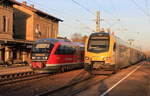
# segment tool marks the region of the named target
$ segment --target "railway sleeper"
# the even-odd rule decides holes
[[[29,75],[34,75],[35,73],[31,71],[32,72],[26,72],[20,73],[10,74],[4,75],[0,75],[0,81],[2,81],[12,79],[16,79],[22,77],[31,76]]]

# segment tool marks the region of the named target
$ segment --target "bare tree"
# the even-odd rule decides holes
[[[86,39],[88,36],[84,35],[86,36],[82,36],[82,34],[78,33],[74,33],[71,38],[72,41],[74,42],[78,42],[85,43]]]

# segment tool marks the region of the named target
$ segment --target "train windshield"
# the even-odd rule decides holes
[[[88,46],[88,51],[93,52],[99,53],[100,52],[104,52],[109,50],[109,40],[110,42],[109,38],[109,34],[93,34],[95,35],[91,35],[89,39]]]
[[[36,44],[35,48],[49,48],[50,46],[50,44]]]
[[[53,50],[54,45],[50,43],[38,43],[36,44],[35,44],[32,50],[32,52],[36,53],[40,53],[51,52],[52,48]]]

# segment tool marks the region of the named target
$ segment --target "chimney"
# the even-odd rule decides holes
[[[26,5],[28,3],[25,1],[23,1],[22,4]]]
[[[30,5],[31,8],[35,8],[34,7],[33,3],[32,5]]]

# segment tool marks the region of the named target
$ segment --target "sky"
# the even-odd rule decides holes
[[[96,11],[100,11],[100,19],[101,17],[100,27],[106,29],[110,27],[112,32],[113,32],[119,37],[125,41],[129,41],[127,40],[132,39],[134,40],[134,45],[138,46],[142,48],[142,50],[150,50],[150,14],[150,9],[149,4],[150,6],[150,1],[148,0],[16,0],[20,2],[24,1],[28,1],[27,2],[28,5],[34,4],[35,8],[39,9],[63,20],[65,21],[59,23],[59,36],[70,38],[75,33],[80,33],[80,34],[89,36],[96,28],[96,22],[95,24],[96,15]]]

